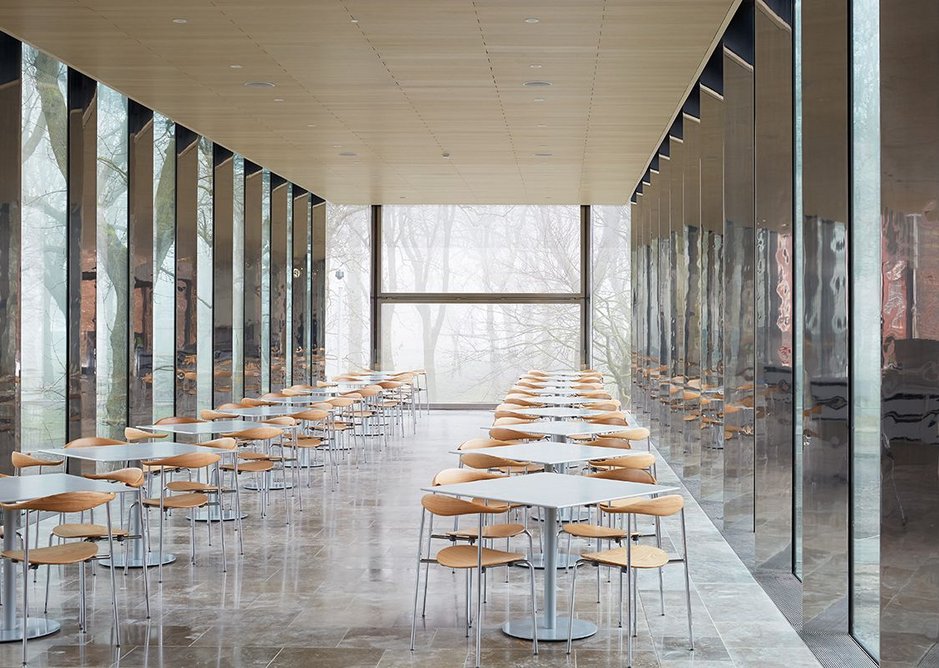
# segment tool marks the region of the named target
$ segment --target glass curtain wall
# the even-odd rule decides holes
[[[7,232],[0,241],[0,300],[4,335],[0,353],[0,378],[20,378],[19,388],[0,387],[0,432],[4,451],[55,447],[82,436],[122,437],[124,428],[170,415],[195,416],[199,410],[242,395],[249,340],[254,364],[252,395],[260,393],[260,360],[271,357],[262,340],[262,290],[271,285],[260,270],[270,268],[270,237],[262,234],[271,221],[270,196],[262,202],[262,172],[239,157],[29,46],[0,33],[1,70],[9,75],[0,94],[4,132],[0,134],[0,158],[8,168],[0,190],[0,223]],[[314,329],[324,324],[323,283],[306,285],[310,272],[325,261],[325,218],[310,209],[324,200],[279,179],[289,197],[283,208],[282,324],[288,348],[299,341],[313,343]],[[287,260],[303,270],[291,282]],[[254,302],[243,292],[246,285],[258,286]],[[298,360],[281,346],[286,365]],[[246,281],[249,268],[258,274]]]
[[[329,376],[355,369],[368,368],[370,364],[369,344],[370,318],[370,208],[365,205],[346,205],[327,203],[325,207],[325,270],[326,274],[325,335],[325,373]]]
[[[462,205],[420,206],[393,205],[381,207],[380,365],[389,369],[426,369],[431,403],[496,403],[519,374],[530,368],[576,368],[582,363],[581,318],[581,208],[577,206],[484,206]]]

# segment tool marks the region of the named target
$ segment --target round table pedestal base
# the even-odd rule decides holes
[[[574,566],[578,558],[567,554],[558,554],[556,561],[556,569],[566,569]],[[545,568],[543,555],[539,554],[531,558],[530,562],[535,569],[542,570]],[[519,567],[524,568],[528,567],[524,565],[519,563]]]
[[[558,616],[554,628],[548,629],[545,625],[545,621],[543,617],[538,618],[537,636],[539,641],[554,642],[567,641],[569,629],[569,616]],[[530,618],[519,618],[505,623],[502,628],[503,632],[507,635],[515,638],[532,640],[532,626]],[[576,640],[587,638],[595,634],[598,630],[596,625],[591,622],[574,618],[572,638]]]
[[[128,555],[126,564],[128,568],[140,568],[144,567],[144,560],[147,567],[155,567],[160,565],[159,552],[152,552],[144,559],[132,555]],[[117,554],[110,559],[103,560],[98,563],[105,567],[111,567],[113,565],[118,568],[124,568],[125,564],[125,556],[122,554]],[[164,553],[162,563],[165,565],[175,562],[177,558],[176,555],[169,553]]]
[[[32,617],[28,619],[27,628],[27,638],[30,639],[50,635],[59,631],[61,626],[58,621],[46,618],[38,617]],[[22,626],[22,619],[18,618],[16,628],[5,630],[0,629],[0,643],[22,641],[23,637]]]

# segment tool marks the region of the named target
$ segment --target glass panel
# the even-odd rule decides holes
[[[793,573],[801,580],[803,576],[802,535],[803,477],[803,438],[804,378],[803,349],[805,316],[804,311],[804,271],[795,271],[794,277],[794,415],[793,471]],[[802,95],[801,0],[794,0],[794,70],[793,85],[794,107],[794,218],[797,228],[794,235],[794,250],[796,266],[800,268],[805,267],[805,261],[803,236],[800,231],[803,218],[802,199]]]
[[[260,167],[245,160],[244,209],[244,241],[243,245],[244,259],[244,334],[244,395],[248,397],[256,397],[262,393],[261,374],[261,317],[262,301],[261,297],[262,271],[261,257],[262,253],[262,173]]]
[[[128,281],[128,158],[127,99],[119,93],[99,84],[98,105],[97,182],[97,308],[96,348],[97,368],[97,436],[122,439],[127,419]]]
[[[284,362],[285,386],[292,385],[293,369],[294,335],[293,326],[293,263],[292,259],[293,247],[294,187],[291,183],[287,185],[286,234],[285,267],[284,277],[285,281],[285,311],[284,334],[285,339],[284,352],[285,358]]]
[[[326,374],[330,376],[350,370],[369,366],[370,288],[370,207],[363,205],[343,205],[327,203],[326,208],[326,349],[327,353]]]
[[[326,240],[327,230],[326,220],[327,208],[325,203],[321,202],[311,207],[311,215],[312,221],[310,266],[312,286],[311,305],[310,348],[312,352],[313,366],[312,380],[324,379],[326,371],[325,367],[326,361],[325,351],[326,335],[325,324],[327,293],[327,264],[326,260],[327,244]]]
[[[153,419],[173,415],[175,396],[175,292],[176,288],[175,263],[176,201],[175,124],[167,117],[154,113],[153,188],[154,230],[154,298],[153,387]]]
[[[200,137],[198,151],[197,236],[197,410],[212,408],[213,376],[213,214],[213,143],[204,137]]]
[[[852,106],[854,116],[852,138],[853,182],[851,264],[853,293],[851,319],[855,327],[851,340],[852,452],[850,513],[851,519],[851,607],[850,632],[875,659],[880,653],[881,597],[880,559],[881,539],[881,338],[872,334],[873,327],[856,327],[861,323],[875,323],[881,320],[881,302],[870,297],[881,291],[881,244],[875,242],[882,233],[880,193],[880,133],[881,115],[879,89],[880,74],[879,29],[880,2],[876,0],[855,0],[852,7],[854,91],[865,91],[855,95]],[[925,82],[909,85],[916,92],[902,103],[915,106],[922,103],[922,86],[935,91],[939,59],[931,40],[920,42],[930,60],[918,59],[931,75]],[[925,20],[935,29],[939,24],[939,12],[929,3],[920,0],[918,6],[927,8],[929,18],[915,15],[906,19]],[[917,285],[933,293],[939,285],[930,269],[916,280]],[[903,59],[910,58],[910,38],[919,22],[904,25]],[[937,615],[939,607],[934,600],[926,605],[914,607],[916,613]],[[918,333],[924,338],[939,339],[939,327],[923,327]],[[923,194],[932,199],[939,190],[939,178],[933,176],[931,186]],[[939,164],[939,151],[933,149],[928,156],[931,163],[930,176]],[[939,441],[933,426],[926,442],[919,445],[920,449],[931,450],[926,443]],[[922,665],[939,661],[935,649],[932,659],[924,657],[910,663]],[[932,142],[939,138],[939,118],[931,122]],[[939,112],[939,94],[932,93],[931,113]],[[936,224],[926,224],[925,242],[931,233],[936,240]],[[932,353],[919,358],[931,367],[935,359]],[[898,10],[908,15],[912,7],[907,2]],[[906,358],[894,366],[910,370]],[[913,578],[910,591],[923,591]],[[897,71],[891,81],[908,80]],[[939,501],[939,495],[931,494],[929,504]],[[917,558],[904,549],[903,559]],[[916,128],[915,137],[923,138],[922,128]],[[904,120],[903,128],[918,125]],[[896,526],[895,522],[885,519],[885,526]],[[930,419],[920,414],[920,424]],[[902,203],[892,200],[891,209]],[[930,643],[938,638],[934,630]],[[890,96],[896,95],[892,82]],[[929,557],[920,552],[923,562]]]
[[[22,170],[21,309],[22,334],[21,363],[21,450],[26,451],[46,447],[58,447],[66,441],[66,416],[67,294],[66,283],[68,210],[67,205],[67,69],[63,64],[24,43],[22,57]]]
[[[232,398],[236,401],[244,397],[244,352],[245,348],[244,333],[245,300],[244,296],[245,282],[244,270],[245,250],[244,242],[245,222],[245,203],[244,158],[235,154],[233,166],[233,223],[232,227],[233,241],[233,306],[232,310],[233,326],[232,355]]]
[[[199,313],[198,303],[199,231],[199,136],[182,126],[177,126],[177,192],[176,277],[177,281],[176,302],[176,393],[175,413],[182,416],[194,416],[197,412],[198,374],[197,364]]]
[[[575,304],[396,304],[384,303],[381,312],[382,363],[389,368],[422,368],[427,369],[430,401],[440,403],[497,403],[521,371],[531,368],[577,368],[580,352],[580,306]]]
[[[290,319],[292,334],[292,384],[310,384],[310,293],[311,286],[310,271],[310,232],[311,228],[310,211],[310,197],[308,193],[295,187],[292,202],[291,239],[292,245],[292,272],[289,279],[291,282]]]
[[[631,329],[630,318],[623,316],[630,312],[630,206],[592,206],[591,210],[592,256],[593,291],[592,295],[593,359],[590,365],[610,375],[616,388],[617,395],[624,405],[628,405],[630,392],[630,347]]]
[[[271,339],[270,335],[271,311],[271,173],[265,168],[262,172],[261,201],[261,238],[260,317],[260,381],[262,393],[270,391],[271,385]]]
[[[382,289],[386,292],[451,292],[570,293],[580,291],[580,206],[561,206],[391,205],[382,207]]]
[[[270,309],[269,313],[270,331],[270,389],[275,392],[284,388],[286,377],[286,355],[287,345],[286,330],[287,300],[286,296],[287,278],[287,221],[289,194],[289,184],[276,175],[272,177],[269,270]]]

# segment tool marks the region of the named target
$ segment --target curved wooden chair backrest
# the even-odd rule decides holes
[[[147,431],[133,427],[125,427],[124,432],[125,440],[130,443],[134,443],[144,441],[151,439],[163,439],[169,435],[165,432],[159,433]]]
[[[530,423],[536,421],[536,418],[528,417],[527,416],[511,417],[505,416],[507,417],[497,417],[493,424],[496,426],[519,425]]]
[[[260,407],[273,405],[271,402],[260,399],[255,398],[251,398],[245,397],[240,402],[242,407]]]
[[[287,397],[283,392],[270,392],[261,395],[258,399],[264,400],[277,399],[281,399]]]
[[[288,416],[278,416],[263,421],[263,424],[267,424],[283,426],[292,427],[297,425],[297,421],[294,417]]]
[[[649,429],[644,427],[630,427],[605,436],[607,438],[618,438],[631,441],[639,441],[648,439],[650,435]]]
[[[145,475],[141,469],[132,467],[99,474],[86,474],[84,477],[89,479],[119,482],[134,488],[142,487],[145,481]]]
[[[506,441],[490,438],[480,438],[482,437],[466,440],[458,446],[457,450],[474,450],[498,447],[509,445],[516,445],[521,443],[517,441]]]
[[[199,446],[224,450],[234,450],[237,445],[236,439],[229,437],[222,437],[217,439],[201,442],[200,441]]]
[[[157,420],[155,424],[160,425],[186,424],[199,423],[205,421],[198,418],[182,416],[169,416]]]
[[[539,440],[543,438],[543,435],[532,434],[522,431],[500,426],[494,426],[489,431],[489,436],[494,439],[504,441],[523,440],[521,441],[534,440]]]
[[[206,421],[211,421],[225,419],[236,419],[235,415],[230,414],[210,409],[205,409],[200,412],[200,418]]]
[[[161,467],[175,469],[198,469],[207,467],[216,463],[221,459],[221,456],[213,453],[209,453],[195,452],[158,459],[147,462],[150,466]]]
[[[608,392],[602,391],[579,391],[578,396],[589,398],[612,400],[612,396]]]
[[[644,452],[639,452],[628,455],[599,461],[597,464],[601,465],[627,469],[650,469],[655,463],[655,457],[652,453]]]
[[[107,503],[115,498],[116,494],[111,492],[80,491],[82,492],[69,492],[42,497],[14,504],[4,504],[5,508],[12,510],[34,510],[61,513],[68,513],[83,512]]]
[[[40,466],[54,466],[60,464],[62,460],[49,460],[40,458],[14,450],[11,454],[11,462],[15,470],[19,469]]]
[[[645,470],[639,469],[616,468],[610,470],[602,471],[591,474],[588,477],[646,484],[654,484],[656,481],[653,475],[649,472]]]
[[[348,407],[356,403],[356,399],[351,398],[347,396],[342,397],[338,397],[329,399],[324,403],[328,403],[331,407],[338,408],[343,408]]]
[[[597,416],[599,417],[588,418],[588,422],[594,424],[603,425],[622,426],[627,427],[628,423],[625,417],[619,416]]]
[[[605,506],[605,512],[638,514],[662,517],[673,515],[682,510],[684,506],[684,500],[681,495],[673,494],[654,498],[635,500],[623,505],[613,505],[607,509]]]
[[[215,410],[219,411],[223,411],[227,409],[240,409],[246,407],[240,403],[232,403],[230,402],[217,406]]]
[[[456,498],[442,495],[428,494],[422,497],[421,502],[423,508],[435,515],[452,517],[466,515],[486,513],[492,513],[493,509],[481,503]]]
[[[329,415],[328,411],[314,408],[301,411],[292,415],[293,419],[315,422],[320,422],[326,420]]]
[[[260,426],[253,427],[226,435],[228,437],[234,438],[241,441],[246,441],[267,440],[279,437],[283,434],[283,430],[279,428],[271,426]]]
[[[461,460],[465,467],[483,470],[523,466],[524,463],[480,452],[471,451],[461,455]]]
[[[70,448],[93,447],[117,445],[127,445],[127,442],[114,439],[99,437],[83,437],[69,442],[64,445],[64,448]]]
[[[433,478],[432,485],[436,486],[494,479],[506,477],[505,475],[482,470],[472,469],[448,468],[437,473]]]

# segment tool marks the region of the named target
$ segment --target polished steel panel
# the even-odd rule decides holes
[[[724,533],[747,564],[752,564],[754,497],[753,479],[754,455],[753,419],[756,408],[754,398],[754,256],[755,248],[754,225],[754,78],[752,65],[725,45],[724,50],[724,235],[723,280],[725,300],[724,313]],[[735,23],[734,28],[752,33],[752,20]]]
[[[269,276],[270,284],[270,391],[277,391],[284,388],[286,383],[287,309],[287,207],[289,192],[289,184],[279,176],[271,174],[271,183],[270,272]]]
[[[686,420],[682,437],[684,445],[683,470],[683,482],[696,497],[700,494],[700,476],[702,436],[700,383],[701,379],[701,302],[702,296],[701,223],[700,119],[689,114],[683,114],[683,211],[682,220],[684,240],[684,253],[687,279],[685,300],[678,306],[684,309],[684,346],[686,387],[689,393],[683,403],[682,419]]]
[[[723,253],[724,202],[724,104],[722,96],[714,90],[700,86],[700,122],[701,244],[701,349],[702,361],[701,380],[702,394],[709,403],[702,407],[702,433],[699,501],[712,520],[720,529],[723,519],[723,422],[721,412],[723,381],[723,311],[724,289]]]
[[[233,248],[234,166],[234,156],[232,152],[216,144],[213,157],[213,237],[214,241],[213,258],[213,337],[214,382],[212,405],[216,406],[232,401],[233,365],[233,304],[235,298],[233,268],[234,252]]]
[[[244,164],[244,304],[244,368],[244,396],[257,398],[262,392],[261,369],[261,326],[262,240],[262,197],[263,175],[260,167],[246,160]]]
[[[863,551],[873,528],[865,527],[868,507],[877,507],[877,500],[855,496],[853,633],[867,643],[876,642],[876,607],[871,606],[869,595],[878,591],[877,582],[867,574],[879,571],[880,657],[882,666],[932,666],[938,663],[939,611],[936,526],[939,521],[939,434],[936,417],[939,413],[939,218],[935,215],[939,194],[939,57],[935,38],[939,22],[939,4],[925,0],[880,2],[880,137],[882,330],[881,404],[883,448],[879,467],[882,472],[880,557],[878,570],[870,550]],[[855,154],[873,160],[869,146],[858,146],[858,140],[876,141],[876,129],[855,126]],[[869,228],[869,204],[856,200],[853,223]],[[878,471],[857,455],[854,461],[856,475],[868,478]],[[864,62],[859,75],[876,76],[871,63]],[[864,268],[870,267],[871,248],[866,247]],[[862,239],[856,236],[851,252],[862,245]],[[877,15],[854,18],[876,21]],[[877,12],[865,2],[863,10]],[[855,280],[871,280],[856,273]]]
[[[313,380],[321,380],[325,378],[325,342],[326,338],[325,321],[326,299],[326,203],[321,199],[311,194],[311,220],[312,224],[311,235],[311,328],[312,376]]]
[[[245,164],[243,156],[235,155],[233,161],[232,246],[233,250],[232,271],[233,296],[232,309],[232,398],[234,402],[244,397],[244,360],[245,280]]]
[[[213,203],[214,177],[213,141],[201,136],[198,142],[197,229],[196,247],[197,251],[197,329],[196,350],[197,387],[196,402],[197,411],[213,407],[212,398],[214,382],[213,341],[213,287],[214,277],[213,256],[214,234]]]
[[[69,166],[68,191],[69,213],[68,284],[68,411],[69,421],[67,436],[68,440],[96,434],[96,358],[95,354],[96,332],[96,270],[97,240],[96,207],[97,85],[95,81],[71,69],[68,74],[69,143],[68,158]]]
[[[21,43],[0,32],[0,461],[2,470],[10,474],[10,453],[20,449],[19,371],[20,361],[20,284],[21,262],[20,250],[21,230],[21,133],[20,129],[21,109]]]
[[[199,135],[177,124],[176,137],[176,208],[177,217],[176,242],[176,415],[194,416],[197,408],[198,373],[197,364],[198,329],[198,209],[198,157]]]
[[[133,101],[128,101],[129,156],[128,161],[129,204],[129,247],[131,294],[129,322],[131,326],[128,367],[128,418],[130,424],[145,424],[153,419],[154,299],[154,226],[153,203],[154,133],[153,111]]]
[[[311,367],[310,352],[310,294],[311,286],[308,262],[311,238],[310,197],[308,192],[294,186],[293,194],[292,239],[292,270],[289,279],[292,283],[292,304],[290,325],[292,332],[292,376],[291,380],[293,384],[307,384],[311,382],[310,371]]]
[[[792,30],[786,21],[762,4],[758,4],[755,20],[755,155],[757,248],[755,277],[757,294],[755,366],[756,408],[755,415],[755,566],[791,573],[792,528],[793,430],[793,323],[792,300],[793,270],[793,237]]]
[[[846,632],[848,615],[848,499],[850,438],[848,377],[848,261],[847,252],[849,180],[848,151],[850,106],[848,92],[849,51],[848,36],[849,3],[843,0],[803,0],[802,5],[802,162],[804,269],[804,319],[803,528],[803,615],[805,631]]]
[[[271,347],[270,334],[271,312],[271,208],[272,204],[271,191],[271,173],[266,169],[262,169],[261,180],[261,245],[260,252],[261,263],[260,286],[260,355],[261,393],[270,392],[271,364]]]

